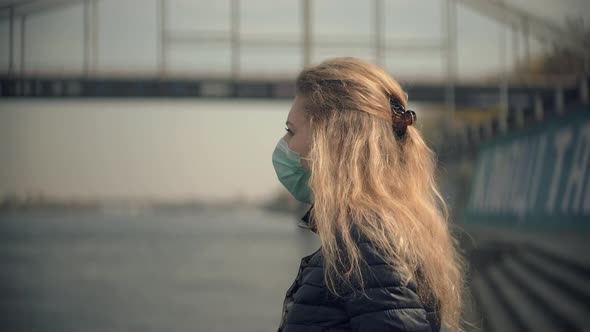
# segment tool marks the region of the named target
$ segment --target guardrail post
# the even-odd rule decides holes
[[[467,126],[463,126],[460,131],[462,146],[465,150],[469,145],[469,135],[468,128]]]
[[[589,92],[588,79],[587,77],[583,77],[581,81],[580,80],[579,93],[580,101],[584,104],[588,104],[589,102]]]
[[[543,114],[544,112],[543,108],[543,104],[541,96],[539,94],[535,94],[534,99],[534,112],[535,118],[537,121],[541,121],[543,118]]]
[[[555,112],[558,114],[562,114],[564,111],[564,96],[563,89],[560,85],[556,88],[555,95]]]
[[[492,124],[493,120],[489,120],[485,122],[483,128],[484,130],[484,134],[486,138],[488,138],[492,137],[493,133],[492,132]]]
[[[515,109],[515,120],[517,128],[522,128],[524,125],[524,110],[520,107],[519,107]]]
[[[472,138],[474,144],[478,143],[480,140],[480,136],[479,125],[475,125],[470,127],[470,130]]]
[[[499,130],[502,135],[506,134],[508,129],[507,127],[507,123],[508,113],[506,112],[502,112],[504,113],[501,113],[498,119],[499,126]]]

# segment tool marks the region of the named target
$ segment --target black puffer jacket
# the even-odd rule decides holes
[[[362,270],[366,293],[371,299],[359,294],[353,296],[351,291],[344,292],[344,297],[336,297],[328,291],[324,281],[323,258],[320,248],[313,253],[302,258],[297,277],[286,293],[278,332],[343,332],[347,331],[364,332],[438,332],[440,328],[440,321],[431,305],[421,303],[416,294],[415,282],[403,287],[399,278],[392,279],[389,267],[371,251],[370,242],[357,231],[356,238],[366,263]],[[310,220],[310,212],[313,207],[301,218],[300,226],[308,228],[317,233],[313,220]]]

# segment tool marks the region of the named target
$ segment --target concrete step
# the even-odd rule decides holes
[[[473,295],[479,307],[479,312],[483,319],[483,325],[485,329],[484,332],[519,332],[519,329],[515,326],[514,321],[507,309],[499,300],[493,289],[491,288],[488,280],[483,275],[479,275],[472,278],[471,290],[472,288]]]
[[[551,283],[544,279],[542,274],[538,274],[521,264],[512,257],[505,257],[503,264],[506,270],[517,282],[530,298],[534,299],[537,304],[545,310],[545,315],[551,315],[555,319],[560,321],[560,325],[567,331],[583,331],[586,326],[590,326],[590,317],[583,306],[561,289],[556,287]]]
[[[590,276],[586,275],[581,275],[579,271],[568,268],[568,266],[547,258],[534,251],[521,251],[515,258],[532,270],[536,273],[544,275],[547,280],[569,292],[570,296],[578,299],[578,301],[590,309]]]
[[[514,283],[501,266],[493,265],[488,268],[488,276],[498,296],[504,298],[504,303],[510,306],[506,309],[512,311],[517,318],[515,322],[521,331],[540,332],[548,332],[563,331],[560,325],[550,315],[549,317],[540,305],[533,299],[518,285]]]

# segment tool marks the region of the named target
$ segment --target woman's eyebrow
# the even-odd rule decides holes
[[[286,121],[286,125],[290,125],[293,126],[293,125],[290,121]]]

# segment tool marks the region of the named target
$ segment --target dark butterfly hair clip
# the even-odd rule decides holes
[[[414,111],[405,109],[401,102],[392,95],[389,96],[392,113],[392,126],[396,134],[399,139],[403,138],[408,126],[415,124],[417,119]]]

